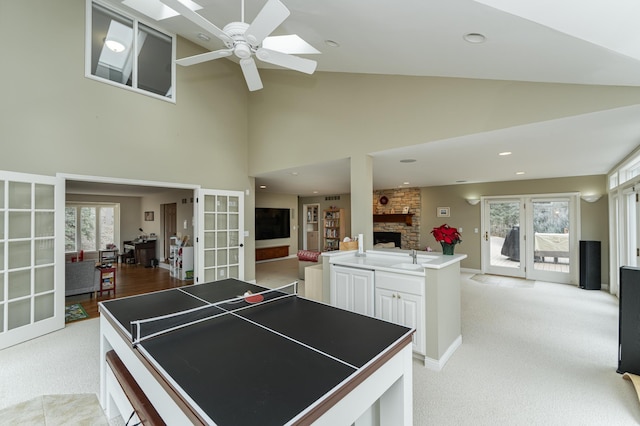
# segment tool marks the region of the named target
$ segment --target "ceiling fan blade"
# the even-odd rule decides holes
[[[212,34],[224,42],[232,42],[231,38],[224,32],[212,23],[188,7],[178,0],[161,0],[159,1],[179,13],[186,18],[206,31]]]
[[[233,51],[232,49],[223,49],[217,50],[179,59],[176,60],[176,64],[183,66],[188,66],[193,65],[212,60],[232,55]]]
[[[290,15],[290,11],[278,0],[269,0],[267,3],[258,14],[244,34],[245,38],[251,45],[256,46],[260,45],[266,36],[267,37],[272,32]]]
[[[254,91],[262,89],[263,85],[260,77],[258,71],[255,61],[251,58],[240,59],[240,65],[246,81],[248,87],[250,91]]]
[[[306,59],[280,52],[262,48],[261,48],[256,51],[256,57],[262,61],[290,69],[313,75],[317,65],[317,61]]]

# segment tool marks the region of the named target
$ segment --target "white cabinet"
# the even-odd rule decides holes
[[[330,293],[330,304],[339,308],[370,316],[374,316],[374,271],[372,270],[344,267],[331,265]]]
[[[424,355],[426,350],[425,317],[425,303],[424,292],[425,282],[424,277],[420,277],[382,271],[375,271],[375,317],[391,322],[416,329],[413,338],[413,351]]]
[[[170,245],[170,255],[169,259],[170,265],[170,275],[181,280],[193,279],[194,247],[184,247],[176,245]]]

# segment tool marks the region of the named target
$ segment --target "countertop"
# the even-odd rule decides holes
[[[399,273],[424,276],[425,269],[441,269],[467,258],[466,254],[443,255],[442,253],[418,251],[417,260],[416,265],[412,264],[411,250],[399,250],[369,250],[365,252],[365,257],[357,256],[357,251],[340,251],[323,254],[329,256],[329,262],[332,264],[365,269],[382,270]]]

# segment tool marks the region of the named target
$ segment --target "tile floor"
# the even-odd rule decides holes
[[[44,395],[9,407],[0,411],[0,423],[10,425],[45,425],[49,426],[68,425],[108,426],[109,424],[95,394],[77,394],[73,395]]]

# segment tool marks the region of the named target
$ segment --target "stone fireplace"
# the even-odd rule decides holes
[[[403,249],[415,249],[419,250],[421,207],[420,192],[420,188],[404,188],[398,189],[379,190],[373,192],[373,211],[374,215],[380,215],[391,214],[395,215],[400,214],[407,208],[412,215],[410,225],[408,225],[404,222],[374,222],[373,226],[374,236],[374,245],[376,233],[393,233],[400,234],[401,242],[399,246]],[[382,203],[386,200],[386,204]]]

